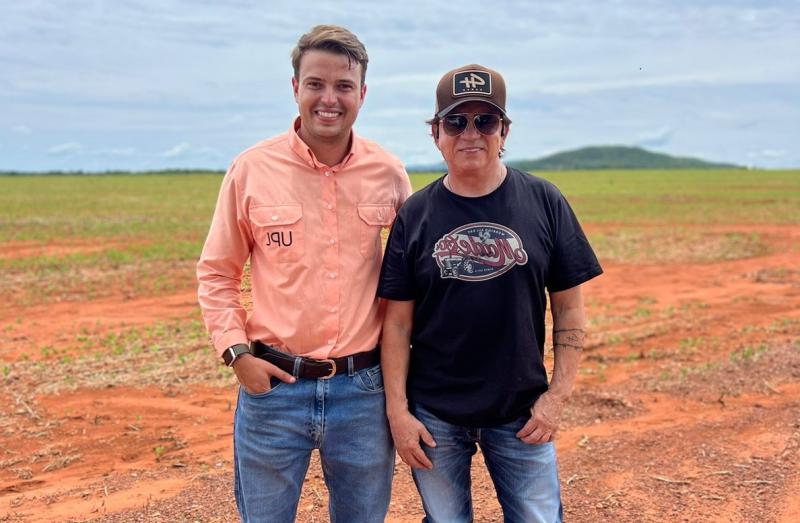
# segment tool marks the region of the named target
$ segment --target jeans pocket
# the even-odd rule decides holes
[[[270,389],[260,393],[251,393],[246,390],[243,386],[240,386],[244,394],[249,397],[254,399],[263,398],[272,395],[276,389],[280,388],[284,382],[274,376],[270,378]]]
[[[360,370],[354,374],[353,379],[354,382],[358,388],[366,392],[377,393],[382,393],[384,390],[383,380],[380,365],[376,365],[376,366]]]

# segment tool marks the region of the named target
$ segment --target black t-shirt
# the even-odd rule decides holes
[[[447,422],[464,426],[483,427],[507,423],[526,413],[535,400],[549,387],[543,362],[545,331],[546,289],[552,292],[570,289],[603,272],[570,206],[555,186],[546,181],[510,168],[501,186],[488,195],[473,198],[459,196],[446,189],[440,179],[410,197],[400,211],[391,232],[383,262],[378,293],[382,298],[400,301],[415,300],[411,341],[412,345],[407,390],[409,400],[422,405]]]

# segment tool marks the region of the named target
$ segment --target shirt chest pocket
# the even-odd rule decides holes
[[[393,205],[389,204],[358,204],[357,210],[359,219],[360,249],[362,255],[367,259],[372,259],[380,252],[381,246],[381,229],[390,227],[396,216],[396,212]]]
[[[296,262],[302,258],[305,248],[305,223],[303,219],[302,205],[298,204],[287,204],[272,206],[252,206],[249,211],[254,239],[260,249],[264,252],[267,259],[279,263]]]

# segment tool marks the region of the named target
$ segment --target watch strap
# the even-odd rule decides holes
[[[224,364],[229,367],[242,355],[251,353],[250,348],[247,344],[237,344],[228,348],[223,352],[222,357]]]

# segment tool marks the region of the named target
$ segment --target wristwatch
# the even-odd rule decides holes
[[[223,361],[226,366],[231,367],[238,358],[244,354],[250,354],[250,347],[246,344],[237,344],[228,348],[223,352],[222,357]]]

